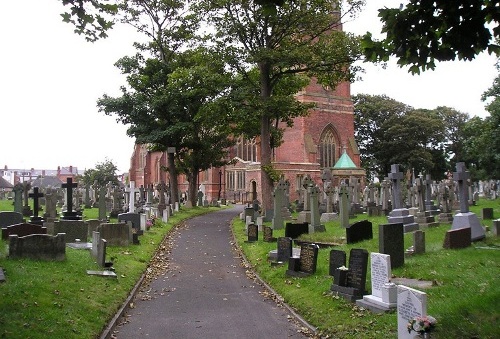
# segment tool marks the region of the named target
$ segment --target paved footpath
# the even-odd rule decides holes
[[[160,262],[163,261],[164,270],[154,278],[146,279],[133,300],[133,307],[127,311],[125,321],[114,329],[113,337],[118,339],[135,338],[266,338],[306,338],[301,329],[303,325],[297,322],[284,307],[280,306],[270,299],[262,286],[247,276],[246,270],[233,245],[229,222],[243,210],[243,206],[236,207],[219,211],[187,220],[185,224],[173,232],[167,245],[170,249]]]

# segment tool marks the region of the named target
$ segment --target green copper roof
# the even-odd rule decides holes
[[[357,167],[345,151],[344,152],[337,162],[333,168],[336,169],[348,169],[357,168]]]

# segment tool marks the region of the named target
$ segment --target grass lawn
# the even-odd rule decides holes
[[[90,256],[89,251],[66,248],[66,260],[62,262],[36,261],[25,259],[12,260],[7,258],[7,241],[0,241],[0,265],[3,269],[6,277],[6,282],[0,283],[0,338],[98,338],[102,331],[121,306],[138,280],[146,270],[153,255],[169,230],[187,218],[220,209],[211,207],[183,209],[170,218],[168,223],[158,222],[140,238],[141,245],[124,247],[107,247],[107,258],[113,258],[117,279],[86,275],[86,270],[102,270]],[[12,201],[0,200],[0,211],[13,211]],[[99,209],[88,209],[83,213],[86,219],[97,218]]]
[[[446,250],[442,248],[445,232],[450,229],[450,224],[443,224],[438,227],[425,229],[426,253],[405,258],[405,266],[392,270],[393,276],[433,281],[434,286],[424,290],[428,296],[428,314],[437,318],[438,325],[432,338],[500,338],[500,240],[489,233],[484,241],[476,242],[469,248],[458,250]],[[248,260],[259,275],[264,280],[291,306],[310,323],[317,328],[321,336],[327,338],[397,338],[397,316],[395,312],[381,315],[376,315],[329,293],[333,280],[328,273],[330,249],[319,249],[317,274],[304,278],[286,277],[286,266],[271,266],[267,260],[268,251],[276,248],[276,243],[266,243],[261,240],[255,243],[245,243],[244,222],[238,219],[233,226],[238,243]],[[340,242],[345,235],[345,230],[341,229],[339,221],[326,223],[326,232],[307,235],[300,239],[322,242]],[[388,223],[385,217],[368,218],[373,224],[374,239],[348,245],[343,244],[334,248],[345,250],[348,256],[351,248],[359,248],[366,249],[370,252],[378,252],[378,225]],[[500,201],[483,200],[479,201],[477,206],[471,206],[471,211],[480,216],[483,207],[492,207],[496,218],[500,217]],[[405,249],[412,245],[412,234],[405,234]],[[367,289],[370,293],[370,266],[368,262]],[[284,236],[284,230],[275,230],[273,236],[277,237]],[[481,220],[482,225],[491,226],[493,220]],[[350,223],[367,218],[360,215],[355,219],[351,219]]]

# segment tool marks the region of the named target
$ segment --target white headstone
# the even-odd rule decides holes
[[[427,297],[426,293],[401,285],[398,286],[397,311],[398,333],[398,339],[411,339],[418,338],[418,333],[414,332],[409,333],[407,327],[409,321],[418,316],[427,316]]]
[[[130,193],[129,202],[129,211],[130,213],[134,213],[135,211],[135,183],[134,181],[130,181],[130,188],[129,195]]]
[[[371,255],[371,295],[364,295],[362,300],[356,301],[357,304],[363,307],[385,311],[393,309],[397,306],[397,296],[395,292],[396,286],[393,284],[389,284],[391,276],[391,270],[390,255],[372,252]],[[395,296],[390,296],[392,291]]]

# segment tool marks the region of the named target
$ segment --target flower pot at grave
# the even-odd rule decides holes
[[[334,284],[340,286],[347,286],[347,282],[348,274],[349,270],[342,270],[337,268],[334,273]]]

